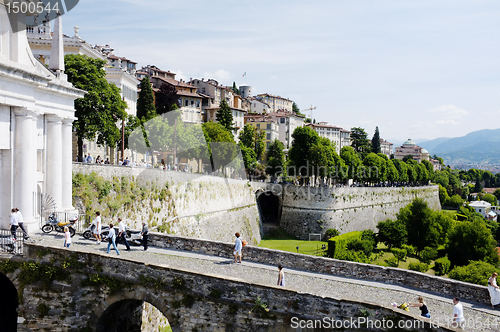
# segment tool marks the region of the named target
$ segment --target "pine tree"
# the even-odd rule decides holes
[[[154,101],[154,96],[148,75],[141,80],[140,87],[141,91],[139,93],[137,104],[137,117],[143,122],[144,122],[153,118],[157,115],[155,106]]]
[[[372,152],[378,154],[376,153],[381,153],[380,135],[379,132],[378,126],[377,126],[371,142],[372,148]]]
[[[233,126],[233,117],[231,109],[225,100],[221,100],[223,101],[220,104],[220,108],[216,115],[216,118],[217,122],[221,124],[227,130],[232,134]]]

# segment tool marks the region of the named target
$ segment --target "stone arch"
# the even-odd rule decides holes
[[[140,305],[141,307],[143,302],[147,302],[159,310],[168,320],[173,332],[181,332],[180,326],[174,310],[166,304],[175,298],[169,294],[164,292],[162,293],[154,293],[150,290],[138,285],[137,289],[129,291],[125,290],[109,296],[100,302],[98,306],[94,312],[95,318],[93,321],[95,325],[93,329],[97,332],[104,331],[109,331],[109,329],[102,329],[105,323],[106,317],[113,317],[113,312],[131,310]],[[125,329],[118,329],[121,331],[129,331]]]
[[[18,293],[16,288],[13,284],[8,277],[1,273],[0,274],[0,289],[2,289],[2,299],[0,302],[0,321],[2,325],[2,331],[9,332],[17,332],[17,318],[18,320],[17,308],[19,304],[18,299]]]
[[[264,224],[280,224],[282,209],[282,199],[279,195],[272,191],[268,190],[258,189],[255,194],[261,222]]]

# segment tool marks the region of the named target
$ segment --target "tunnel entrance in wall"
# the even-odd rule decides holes
[[[256,194],[257,203],[261,221],[263,226],[270,225],[268,226],[274,225],[278,226],[280,222],[282,209],[282,205],[281,198],[277,195],[270,191],[258,191]]]
[[[168,319],[154,306],[147,302],[140,300],[126,299],[114,303],[107,308],[98,320],[96,330],[98,332],[132,332],[155,331],[170,331],[169,327],[170,327]]]
[[[10,332],[17,332],[17,323],[18,317],[17,313],[18,301],[18,293],[15,287],[12,283],[8,277],[1,273],[0,274],[0,288],[2,291],[2,298],[0,302],[0,320],[2,327],[1,331]]]

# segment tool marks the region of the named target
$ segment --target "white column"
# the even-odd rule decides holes
[[[63,160],[62,122],[62,118],[54,115],[46,115],[47,123],[47,144],[46,148],[47,152],[46,183],[46,188],[47,194],[53,198],[56,205],[57,211],[62,211],[63,206],[62,201],[62,194],[63,178],[62,174],[63,168],[62,164]]]
[[[73,119],[64,119],[62,122],[62,185],[62,207],[66,212],[70,212],[75,210],[72,204],[72,127]]]
[[[36,123],[37,114],[24,108],[15,107],[13,109],[15,116],[14,171],[14,207],[19,208],[23,216],[24,225],[30,229],[34,229],[37,227],[36,223],[34,207],[34,194],[36,190],[37,158],[37,152],[35,143]]]

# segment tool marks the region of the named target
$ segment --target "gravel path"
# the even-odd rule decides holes
[[[452,299],[443,297],[433,293],[426,293],[416,289],[395,285],[340,277],[291,269],[284,266],[287,288],[316,295],[367,302],[379,305],[389,305],[393,302],[399,303],[406,302],[416,302],[419,295],[423,296],[431,314],[431,320],[446,324],[451,320],[453,308]],[[188,252],[152,247],[145,253],[141,247],[131,247],[132,251],[125,251],[124,245],[119,245],[121,257],[149,263],[161,263],[176,268],[238,278],[244,281],[268,285],[276,285],[278,274],[277,267],[268,265],[244,261],[240,264],[233,264],[231,259]],[[468,322],[466,331],[500,331],[500,310],[494,310],[482,304],[462,302],[464,309],[464,314]],[[107,243],[96,244],[94,240],[87,240],[76,234],[70,249],[77,250],[93,250],[97,252],[106,253]],[[64,241],[62,234],[43,234],[39,233],[32,237],[39,244],[62,247]],[[419,314],[418,308],[410,308],[410,313]],[[113,249],[109,255],[117,256]]]

